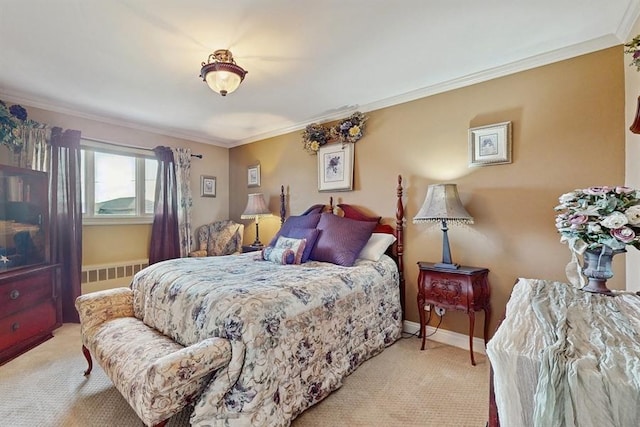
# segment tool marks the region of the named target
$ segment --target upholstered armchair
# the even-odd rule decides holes
[[[197,232],[198,250],[189,253],[189,256],[194,257],[213,256],[228,255],[242,252],[242,245],[244,229],[244,225],[236,223],[231,220],[222,220],[206,224],[200,227]]]

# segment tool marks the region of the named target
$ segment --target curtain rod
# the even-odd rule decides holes
[[[149,151],[153,151],[153,149],[151,148],[134,146],[115,143],[113,142],[96,139],[95,138],[81,137],[81,139],[97,142],[103,144],[119,147],[136,149],[140,150]],[[202,154],[191,154],[190,157],[195,157],[200,159],[204,158]]]

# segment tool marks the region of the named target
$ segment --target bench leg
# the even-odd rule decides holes
[[[82,351],[86,360],[87,360],[88,366],[87,371],[86,369],[83,376],[87,376],[91,373],[93,364],[92,365],[92,360],[91,355],[88,349],[83,345],[82,347]]]

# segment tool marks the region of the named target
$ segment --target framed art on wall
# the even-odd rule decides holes
[[[216,197],[216,176],[211,176],[201,175],[201,197]]]
[[[511,163],[512,142],[511,141],[511,122],[500,123],[479,127],[469,129],[469,167]]]
[[[322,146],[318,151],[318,191],[348,191],[352,190],[353,182],[354,156],[354,144],[348,143],[346,144],[327,144]]]
[[[260,166],[259,164],[257,165],[253,165],[248,167],[247,174],[247,179],[248,187],[259,187],[260,185]]]

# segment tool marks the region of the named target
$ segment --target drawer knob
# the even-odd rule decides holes
[[[13,332],[17,331],[19,329],[20,325],[18,322],[14,322],[16,323],[13,323],[11,327],[12,331]]]
[[[10,299],[15,300],[20,296],[20,292],[17,290],[15,289],[10,292]]]

